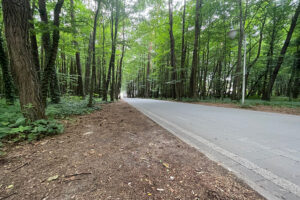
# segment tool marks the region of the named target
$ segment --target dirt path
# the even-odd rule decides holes
[[[89,115],[77,117],[67,123],[65,133],[59,136],[42,140],[33,144],[26,144],[13,148],[6,159],[0,160],[0,200],[7,199],[49,200],[74,199],[82,200],[97,199],[165,199],[259,199],[263,198],[229,172],[210,160],[193,148],[184,143],[124,102],[120,102],[112,104],[104,105],[102,110]]]

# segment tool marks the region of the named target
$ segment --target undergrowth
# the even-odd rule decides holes
[[[3,99],[0,99],[0,155],[4,154],[3,150],[1,151],[3,147],[3,142],[8,143],[14,143],[24,141],[29,141],[38,140],[44,137],[59,134],[63,132],[64,128],[62,124],[57,121],[57,119],[61,119],[68,118],[69,116],[86,114],[101,108],[99,106],[95,106],[91,108],[87,107],[87,100],[83,100],[79,97],[68,96],[61,99],[61,102],[58,104],[49,104],[46,110],[47,119],[38,120],[33,122],[25,119],[21,113],[20,106],[18,102],[14,105],[7,105]],[[95,99],[96,103],[101,103],[101,99]]]

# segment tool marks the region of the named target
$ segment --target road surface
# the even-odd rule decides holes
[[[205,154],[211,159],[219,163],[231,171],[268,199],[287,199],[289,200],[300,199],[300,116],[272,113],[252,111],[240,109],[226,108],[174,102],[146,99],[131,99],[125,98],[125,101],[136,108],[184,141],[193,146]]]

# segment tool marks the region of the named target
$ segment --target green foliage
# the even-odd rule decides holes
[[[101,108],[97,106],[90,108],[87,107],[87,100],[83,100],[79,97],[73,97],[71,96],[62,98],[61,103],[57,104],[50,104],[46,111],[48,118],[47,120],[43,119],[32,122],[25,119],[20,110],[20,106],[18,102],[14,105],[7,105],[4,100],[0,99],[0,141],[8,141],[14,142],[39,140],[44,137],[58,134],[62,133],[64,129],[63,125],[54,119],[60,119],[68,117],[68,116],[86,114]],[[0,142],[0,155],[5,152],[1,151],[2,143]],[[95,99],[96,103],[100,103],[102,101],[99,99]]]
[[[91,108],[87,107],[87,103],[88,103],[87,99],[83,100],[82,99],[81,97],[73,96],[68,96],[70,97],[66,97],[61,100],[61,103],[57,104],[50,104],[47,109],[46,112],[47,116],[50,118],[63,118],[69,116],[76,115],[80,115],[89,113],[95,110],[101,109],[100,108],[96,106]],[[99,100],[96,101],[99,102]]]

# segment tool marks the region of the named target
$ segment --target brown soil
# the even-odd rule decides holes
[[[194,104],[199,104],[204,105],[221,107],[232,108],[244,109],[258,111],[269,112],[286,114],[299,115],[300,115],[300,108],[279,107],[274,106],[256,105],[257,106],[241,107],[240,105],[229,103],[222,103],[204,102],[190,102]],[[186,103],[185,101],[184,103]]]
[[[232,174],[193,148],[189,146],[124,102],[103,105],[103,109],[88,115],[74,118],[66,123],[66,129],[64,134],[30,144],[22,144],[11,149],[5,159],[0,160],[0,199],[56,200],[65,199],[91,200],[102,199],[165,199],[259,199],[264,199]]]

